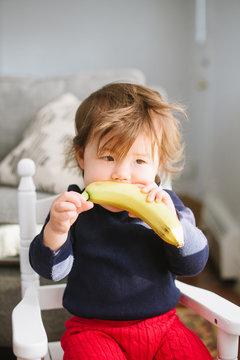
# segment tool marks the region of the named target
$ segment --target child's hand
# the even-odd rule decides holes
[[[44,230],[44,243],[48,246],[55,251],[61,247],[66,240],[68,232],[71,226],[76,220],[79,214],[82,212],[89,210],[93,207],[93,203],[84,199],[82,195],[77,192],[69,191],[70,192],[65,192],[60,195],[53,201],[50,212],[50,218]]]
[[[155,183],[150,183],[145,186],[141,187],[141,191],[145,193],[148,193],[147,200],[147,201],[151,202],[155,201],[157,202],[161,202],[161,201],[167,206],[168,206],[171,211],[176,214],[176,210],[173,202],[169,194],[160,187]]]
[[[50,218],[49,222],[53,231],[57,233],[68,233],[70,227],[76,220],[79,214],[92,208],[93,207],[93,203],[84,199],[82,195],[78,193],[73,191],[68,191],[70,192],[65,192],[60,195],[53,201],[50,212]]]
[[[170,210],[175,214],[176,214],[176,210],[172,200],[169,194],[160,187],[155,183],[150,183],[146,185],[138,185],[143,193],[148,193],[147,200],[147,201],[151,202],[155,201],[157,202],[161,202],[161,201],[166,205],[167,205]],[[131,217],[135,217],[135,215],[131,214],[128,215]]]

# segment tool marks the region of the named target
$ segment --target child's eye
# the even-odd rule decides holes
[[[112,156],[108,155],[101,157],[104,159],[102,160],[109,161],[114,161],[114,158]]]
[[[145,160],[141,159],[137,159],[135,160],[137,164],[141,164],[140,165],[145,163]]]

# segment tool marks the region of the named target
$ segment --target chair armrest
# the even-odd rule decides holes
[[[42,321],[37,292],[37,288],[33,287],[28,287],[23,298],[14,309],[12,313],[12,320],[13,342],[13,351],[16,356],[20,358],[33,359],[40,358],[44,357],[47,353],[48,349],[48,342],[47,337]]]
[[[181,296],[180,303],[193,310],[207,320],[222,330],[227,333],[236,335],[240,335],[240,307],[236,305],[216,294],[210,291],[190,285],[181,282],[176,279],[176,285],[181,292]]]

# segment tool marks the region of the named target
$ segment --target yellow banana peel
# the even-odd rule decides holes
[[[175,214],[171,212],[169,208],[162,202],[147,202],[147,194],[142,192],[138,186],[134,184],[110,181],[97,181],[88,185],[82,194],[85,199],[97,204],[113,206],[129,212],[140,218],[152,228],[158,236],[168,243],[180,248],[184,245],[182,228],[179,220]]]

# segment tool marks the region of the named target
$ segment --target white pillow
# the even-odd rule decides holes
[[[0,226],[0,260],[2,260],[6,257],[11,257],[19,255],[20,246],[20,242],[19,225],[17,224],[5,224]],[[40,232],[42,228],[42,223],[41,225],[37,224],[36,229],[36,235]]]
[[[77,184],[83,189],[83,180],[81,171],[77,168],[71,167],[65,167],[65,159],[67,148],[75,134],[74,123],[75,114],[80,102],[74,95],[68,93],[61,96],[45,106],[37,113],[36,118],[32,125],[26,131],[23,136],[23,140],[0,162],[0,183],[4,185],[17,186],[19,181],[17,173],[17,164],[20,159],[25,158],[30,158],[36,163],[36,173],[34,179],[37,190],[46,192],[57,193],[65,191],[69,184]]]

